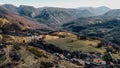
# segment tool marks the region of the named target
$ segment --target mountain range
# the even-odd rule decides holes
[[[71,9],[64,8],[50,7],[46,7],[36,8],[32,6],[28,6],[22,5],[18,7],[14,6],[15,5],[6,4],[1,6],[3,7],[7,10],[12,12],[13,13],[17,14],[21,16],[23,16],[29,19],[39,23],[43,23],[50,26],[55,26],[63,24],[78,18],[83,17],[88,17],[101,15],[105,13],[110,10],[110,8],[104,7],[92,8],[92,7],[76,8],[69,8]]]
[[[18,7],[15,6],[10,4],[5,4],[0,6],[0,15],[1,17],[5,16],[6,19],[15,24],[14,27],[15,30],[16,28],[16,26],[20,29],[24,27],[24,28],[29,27],[29,29],[42,29],[43,31],[46,30],[54,31],[57,30],[66,30],[78,33],[84,35],[88,35],[89,33],[87,32],[91,32],[90,34],[91,36],[91,33],[95,34],[96,37],[96,35],[104,36],[102,37],[114,41],[114,36],[112,32],[114,31],[115,34],[119,34],[118,32],[120,16],[120,9],[111,9],[107,7],[104,6],[95,8],[91,7],[87,7],[73,8],[66,8],[48,7],[44,7],[36,8],[32,6],[29,6],[21,5]],[[7,29],[8,30],[9,30],[8,26]],[[108,35],[110,36],[112,37],[108,37]],[[94,33],[98,33],[96,34]],[[119,43],[118,41],[117,43]],[[107,24],[109,25],[106,25]],[[88,34],[85,34],[86,33]]]
[[[109,66],[115,65],[112,67],[118,67],[116,66],[120,64],[120,9],[111,9],[107,7],[104,6],[100,7],[91,7],[69,8],[48,7],[44,7],[36,8],[32,6],[20,5],[19,7],[9,4],[5,4],[0,6],[0,68],[94,68],[98,67],[113,68]],[[98,62],[94,61],[94,59],[98,61]]]

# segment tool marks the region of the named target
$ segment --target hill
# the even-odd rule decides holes
[[[87,17],[101,15],[110,10],[109,8],[105,7],[92,8],[92,7],[79,8],[71,9],[73,8],[68,9],[70,8],[64,8],[50,7],[46,7],[36,8],[32,6],[28,6],[22,5],[18,7],[12,6],[14,5],[6,4],[1,6],[8,10],[10,10],[10,11],[26,18],[35,22],[45,24],[51,27],[56,27],[56,29],[60,29],[57,27],[63,24],[71,21],[78,18],[83,17]],[[100,14],[97,14],[98,13]]]
[[[119,18],[120,16],[120,9],[115,9],[111,10],[104,14],[104,17],[117,18]]]
[[[95,47],[102,41],[89,39],[81,40],[75,35],[71,33],[63,32],[56,32],[50,35],[46,35],[44,40],[49,44],[52,44],[56,46],[62,48],[60,49],[67,50],[72,52],[76,51],[80,51],[87,52],[87,53],[95,51],[96,52],[102,52],[102,50],[95,48]],[[57,37],[59,38],[54,38]]]
[[[77,54],[82,54],[78,52],[81,52],[85,55],[91,55],[87,57],[89,57],[93,54],[97,56],[97,53],[101,53],[103,56],[105,55],[107,50],[104,50],[108,48],[112,51],[111,53],[115,59],[119,59],[119,50],[115,48],[110,44],[110,46],[107,42],[101,41],[103,40],[88,37],[80,36],[73,33],[67,32],[60,32],[56,31],[58,32],[50,32],[50,33],[33,36],[17,36],[5,34],[0,35],[0,42],[1,40],[0,49],[0,67],[3,68],[9,67],[14,68],[19,67],[21,68],[26,67],[31,68],[38,67],[42,68],[57,67],[74,68],[84,68],[86,65],[76,62],[73,62],[72,59],[74,58],[78,59],[78,57],[72,57],[69,59],[70,58],[65,55],[68,53],[72,56],[77,56]],[[82,59],[86,64],[88,60]],[[92,62],[94,61],[90,61],[90,63]]]
[[[47,26],[43,24],[38,24],[32,21],[18,15],[10,12],[7,11],[9,10],[7,10],[2,7],[0,7],[0,26],[2,27],[0,27],[3,32],[5,33],[9,33],[11,31],[13,32],[16,31],[20,32],[19,31],[29,30],[40,29],[44,29],[49,30],[51,29]]]
[[[55,26],[60,25],[69,21],[75,19],[79,17],[84,17],[93,16],[93,14],[86,10],[82,10],[80,11],[76,9],[69,9],[61,8],[49,7],[37,8],[39,9],[31,7],[31,8],[29,7],[31,6],[22,6],[22,7],[21,9],[21,5],[18,9],[19,9],[19,14],[25,16],[27,16],[31,18],[32,17],[33,19],[34,20],[35,20],[40,23],[43,23],[48,25]],[[30,14],[34,14],[34,16],[32,16]],[[28,11],[29,12],[29,16],[28,13]],[[29,10],[30,8],[31,10]]]
[[[94,36],[98,37],[102,38],[101,37],[107,40],[112,41],[112,42],[118,44],[119,46],[119,28],[120,24],[119,26],[120,21],[118,20],[120,20],[119,17],[119,9],[113,9],[109,11],[104,14],[99,16],[95,16],[86,18],[79,18],[67,23],[63,25],[63,29],[67,29],[66,30],[78,33],[82,35],[90,36]]]
[[[18,45],[8,45],[0,46],[1,49],[0,50],[1,51],[0,54],[0,67],[3,68],[19,68],[17,67],[22,68],[26,67],[29,68],[38,68],[36,67],[45,68],[60,67],[64,67],[69,68],[67,67],[71,68],[75,68],[79,67],[82,68],[82,66],[79,66],[65,60],[57,60],[56,61],[57,57],[50,53],[45,51],[45,50],[38,48],[30,46],[26,47],[25,48],[24,44],[20,45],[16,44]]]
[[[92,13],[96,15],[96,16],[105,14],[107,12],[112,9],[109,8],[104,6],[103,6],[95,8],[91,7],[80,7],[79,10],[87,10]]]
[[[119,17],[117,17],[113,15],[111,16],[109,18],[109,16],[105,18],[106,17],[98,17],[84,18],[80,18],[72,21],[63,25],[63,29],[67,29],[66,30],[78,33],[81,35],[89,36],[100,37],[101,39],[101,37],[105,39],[113,42],[114,43],[118,44],[119,46],[119,29],[120,25],[118,24],[120,24]]]

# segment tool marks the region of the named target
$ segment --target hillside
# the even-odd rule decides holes
[[[20,16],[13,13],[9,12],[5,9],[2,7],[0,7],[1,8],[0,11],[0,24],[1,28],[0,26],[1,29],[0,30],[4,32],[4,33],[8,33],[12,31],[12,32],[17,31],[31,30],[38,29],[43,29],[50,30],[52,29],[47,26],[43,24],[38,24],[32,21]]]
[[[31,7],[31,9],[28,5],[28,7],[26,6],[22,6],[22,10],[21,7],[21,6],[17,9],[19,9],[19,14],[23,16],[27,16],[31,18],[32,17],[32,19],[40,23],[42,23],[46,24],[50,26],[57,26],[58,24],[58,26],[62,24],[77,18],[80,17],[85,17],[92,16],[95,15],[86,10],[82,10],[80,11],[76,9],[70,9],[60,8],[48,7],[38,8],[38,9]],[[31,16],[31,14],[34,15],[34,16]],[[28,13],[29,11],[29,15]],[[30,9],[32,10],[29,10]]]
[[[97,8],[89,7],[80,7],[79,10],[87,10],[92,13],[96,15],[102,15],[109,11],[110,10],[112,10],[110,8],[103,6],[99,7],[95,7]]]
[[[0,35],[1,44],[0,47],[1,48],[0,51],[3,51],[1,52],[0,53],[0,67],[3,68],[9,67],[14,68],[18,67],[21,68],[27,67],[30,68],[38,67],[43,68],[50,68],[55,67],[55,68],[59,67],[70,68],[84,68],[86,65],[77,62],[73,62],[72,59],[74,58],[78,59],[77,54],[81,54],[88,55],[88,57],[93,56],[98,56],[97,53],[101,53],[103,56],[105,55],[107,50],[104,50],[108,48],[112,50],[111,54],[114,56],[112,56],[115,60],[120,59],[119,53],[117,49],[115,48],[110,44],[99,39],[91,38],[87,37],[83,37],[75,34],[74,33],[64,32],[51,32],[47,34],[43,34],[35,37],[34,38],[30,36],[20,36],[4,35]],[[98,64],[97,63],[93,61],[85,60],[85,58],[82,58],[83,61],[85,61],[85,63],[90,62],[91,64],[94,63]],[[70,58],[69,60],[70,56],[65,55],[68,53],[71,55],[71,60]],[[100,59],[103,60],[105,59]],[[63,54],[63,58],[62,56]],[[93,59],[92,57],[91,59]]]
[[[10,11],[26,18],[35,22],[45,24],[51,27],[56,27],[57,30],[58,26],[59,26],[63,24],[71,21],[78,18],[83,17],[87,17],[101,15],[110,10],[109,8],[105,7],[91,8],[93,7],[79,8],[69,8],[71,9],[67,8],[63,8],[51,7],[46,7],[36,8],[32,6],[28,6],[22,5],[18,7],[12,6],[14,5],[6,4],[1,6],[8,10],[10,10]],[[97,14],[98,13],[100,14]]]
[[[71,22],[63,25],[63,29],[65,29],[69,31],[75,32],[81,34],[79,35],[91,36],[103,38],[107,40],[112,41],[114,43],[118,44],[119,47],[119,42],[120,44],[119,39],[119,30],[120,24],[119,26],[120,23],[119,18],[113,17],[114,19],[107,17],[109,18],[103,18],[97,17],[99,18],[95,17],[97,18],[92,17],[94,18],[81,18],[74,20]]]
[[[91,36],[103,38],[107,40],[111,41],[119,46],[120,45],[119,38],[119,29],[120,25],[118,24],[120,23],[119,19],[120,21],[119,16],[119,9],[113,9],[109,11],[104,14],[99,16],[95,16],[86,18],[79,18],[65,24],[63,24],[63,29],[65,29],[69,31],[75,32],[81,34],[79,35]]]
[[[1,52],[0,53],[0,68],[38,68],[36,67],[45,68],[59,67],[72,68],[79,68],[77,67],[84,68],[81,66],[79,66],[64,60],[57,60],[56,61],[57,57],[41,49],[33,47],[30,46],[26,47],[23,45],[5,45],[2,47],[0,47],[1,48],[0,51],[3,51]]]
[[[104,16],[104,17],[117,18],[119,19],[120,15],[120,9],[114,9],[112,10],[111,10],[105,13]]]
[[[16,36],[4,34],[2,35],[0,35],[0,68],[9,68],[7,67],[12,68],[38,68],[36,67],[41,68],[51,68],[55,67],[55,68],[59,67],[70,68],[83,68],[83,66],[79,65],[77,65],[69,61],[65,60],[61,60],[58,56],[54,55],[55,54],[48,51],[51,48],[44,47],[48,49],[47,50],[43,48],[39,48],[43,46],[46,46],[46,44],[42,44],[42,42],[40,42],[40,39],[43,39],[41,38],[45,36],[43,34],[35,37],[34,38],[31,36]],[[36,47],[38,45],[39,47]]]
[[[112,58],[114,58],[114,60],[119,59],[120,55],[119,57],[120,52],[116,52],[116,50],[118,51],[120,50],[118,46],[117,48],[115,45],[108,41],[103,40],[105,39],[94,38],[93,36],[93,38],[82,36],[77,35],[73,33],[65,32],[55,32],[51,33],[47,34],[49,35],[44,35],[43,40],[45,44],[49,44],[47,46],[47,48],[51,48],[54,51],[61,54],[61,53],[65,55],[64,56],[68,57],[69,58],[78,58],[78,59],[83,56],[79,55],[82,53],[83,54],[88,54],[88,55],[90,54],[92,56],[91,54],[99,56],[97,55],[98,53],[101,54],[102,57],[99,59],[103,58],[103,56],[107,54],[105,53],[109,53],[109,49],[110,50]],[[84,59],[82,58],[86,63],[87,65],[87,59],[85,59],[85,55],[83,55]],[[66,55],[69,53],[71,55]],[[92,64],[91,62],[93,61],[90,61],[91,65]],[[92,57],[91,59],[93,59]],[[101,59],[103,60],[105,59]]]
[[[44,36],[44,41],[45,39],[46,43],[50,44],[54,44],[55,46],[59,47],[64,50],[64,49],[67,50],[65,49],[72,51],[82,51],[83,49],[83,52],[88,52],[92,52],[92,50],[94,51],[94,48],[96,51],[95,52],[104,52],[104,50],[98,49],[96,47],[101,43],[103,43],[102,40],[95,38],[97,39],[83,36],[79,36],[73,33],[65,32],[54,32],[52,33],[51,33],[47,35]],[[103,47],[106,45],[102,45]],[[91,50],[89,49],[93,49]],[[88,48],[88,51],[87,50]]]
[[[87,40],[79,40],[79,38],[75,35],[70,33],[64,32],[58,32],[57,34],[57,32],[52,35],[54,36],[50,35],[46,35],[45,37],[45,41],[49,44],[52,44],[56,46],[62,48],[60,49],[67,50],[72,52],[76,51],[91,52],[95,51],[96,52],[101,52],[102,50],[95,48],[100,42],[99,40],[85,39]],[[57,37],[58,35],[58,38],[53,38],[56,37]]]

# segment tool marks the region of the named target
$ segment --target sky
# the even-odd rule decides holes
[[[120,0],[0,0],[0,5],[5,4],[12,4],[16,6],[23,5],[27,5],[37,7],[47,7],[45,6],[52,7],[58,7],[67,8],[71,8],[86,7],[95,7],[104,6],[115,9],[120,9]]]

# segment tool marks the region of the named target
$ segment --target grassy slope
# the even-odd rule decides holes
[[[12,63],[20,63],[16,66],[15,66],[16,68],[21,67],[33,68],[34,66],[38,66],[42,65],[38,63],[46,62],[50,62],[54,64],[54,61],[56,61],[56,57],[49,53],[41,49],[30,46],[27,47],[27,48],[22,44],[20,45],[22,46],[13,44],[16,43],[20,43],[24,42],[22,41],[25,40],[27,44],[27,40],[29,42],[31,37],[26,36],[24,37],[20,36],[16,36],[6,35],[0,34],[0,38],[3,42],[7,44],[12,44],[10,45],[6,45],[5,49],[4,47],[5,51],[6,56],[5,54],[5,60],[2,60],[2,64],[0,64],[1,67],[3,65],[9,63],[8,60]],[[79,68],[77,67],[81,68],[82,68],[82,67],[71,63],[67,61],[61,60],[59,60],[57,65],[63,66],[67,68]],[[9,57],[9,52],[10,52],[14,53],[12,52],[13,50],[18,53],[20,54],[20,60],[15,62],[11,60],[13,59]],[[49,58],[46,58],[46,56],[48,57],[49,55]],[[15,48],[13,47],[14,45],[15,47]]]
[[[95,47],[99,44],[98,43],[102,42],[99,40],[95,40],[91,39],[83,40],[78,39],[78,37],[73,34],[62,33],[58,32],[59,33],[55,33],[53,37],[53,35],[49,35],[49,37],[47,36],[45,36],[44,40],[45,40],[47,44],[51,44],[55,45],[55,46],[60,48],[64,50],[73,51],[82,51],[87,53],[90,52],[101,52],[103,54],[107,51],[103,48],[107,48],[105,47],[97,48]],[[120,59],[120,52],[118,53],[112,53],[114,58],[119,59]],[[66,36],[63,38],[59,36],[63,36],[61,35]]]
[[[64,60],[56,60],[58,58],[53,55],[41,49],[34,47],[30,46],[26,47],[23,45],[19,46],[21,45],[6,45],[6,47],[4,47],[5,55],[4,56],[6,57],[0,57],[0,62],[2,62],[0,65],[0,67],[9,63],[16,64],[18,64],[14,66],[14,64],[12,68],[35,68],[40,67],[41,68],[42,64],[41,65],[42,62],[46,63],[49,62],[54,64],[54,66],[55,66],[59,65],[64,67],[67,68],[84,68],[81,66],[76,65]],[[14,58],[9,56],[10,53],[14,53],[12,54],[17,53],[19,55],[20,59],[15,61],[11,60]],[[55,64],[55,60],[56,61],[58,64]],[[51,67],[46,67],[49,68]],[[49,55],[49,59],[48,57]],[[4,68],[6,68],[5,66]],[[14,57],[15,59],[15,56]]]
[[[89,39],[85,40],[79,40],[78,37],[77,37],[73,34],[71,34],[67,35],[69,34],[64,34],[65,37],[64,38],[60,37],[63,35],[61,34],[57,34],[57,32],[55,36],[55,34],[53,35],[45,35],[44,41],[45,39],[46,43],[50,44],[54,44],[55,46],[59,47],[64,50],[72,51],[76,51],[91,52],[99,52],[103,53],[106,51],[101,48],[96,48],[96,47],[98,44],[99,43],[102,41],[98,40]],[[27,36],[23,37],[22,36],[18,36],[4,35],[0,35],[0,40],[1,40],[5,43],[9,44],[10,43],[14,44],[15,43],[23,43],[23,40],[25,40],[25,44],[26,43],[30,42],[31,37]],[[112,55],[116,58],[119,58],[119,54],[117,53],[118,54],[114,54]]]
[[[47,35],[45,39],[46,43],[50,44],[54,44],[55,46],[59,47],[64,50],[73,51],[77,51],[90,52],[99,52],[103,53],[104,51],[100,49],[96,48],[96,46],[99,45],[97,44],[101,42],[98,40],[90,40],[92,39],[84,40],[80,40],[76,38],[78,37],[76,37],[71,34],[71,37],[70,35],[65,37],[66,38],[60,38],[60,37],[56,39],[50,39],[52,40],[49,39],[48,41],[47,37]],[[52,35],[51,37],[53,37]]]

